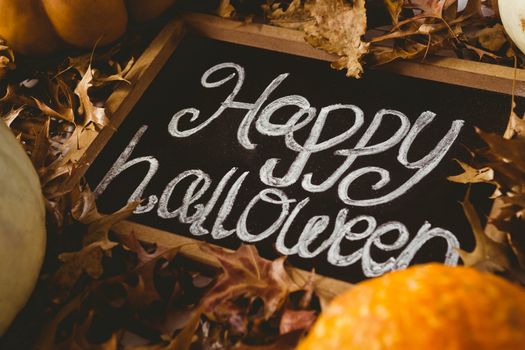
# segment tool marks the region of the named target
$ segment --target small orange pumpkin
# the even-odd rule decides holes
[[[464,267],[452,267],[436,264],[428,264],[390,273],[379,278],[363,282],[336,298],[321,315],[306,338],[299,345],[298,350],[336,349],[341,350],[420,350],[426,349],[481,350],[497,349],[514,350],[525,350],[525,290],[497,276]]]
[[[0,36],[16,51],[22,54],[33,56],[42,56],[51,54],[65,44],[75,47],[88,49],[93,47],[97,41],[102,45],[108,44],[116,40],[123,35],[126,30],[128,18],[135,21],[144,21],[152,19],[160,15],[176,1],[174,0],[23,0],[0,0],[0,11],[3,19],[0,23]]]

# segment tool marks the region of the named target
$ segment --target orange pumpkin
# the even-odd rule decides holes
[[[109,44],[123,35],[126,30],[128,18],[135,21],[143,21],[152,19],[158,16],[173,4],[176,0],[41,0],[0,0],[0,13],[2,17],[0,24],[0,36],[16,51],[23,54],[33,56],[40,56],[49,55],[65,44],[75,47],[88,49],[93,47],[98,40],[99,45]]]
[[[518,350],[525,349],[525,289],[512,284],[501,278],[469,268],[461,267],[449,267],[437,264],[429,264],[391,273],[379,278],[364,282],[336,298],[321,315],[308,335],[299,346],[298,350],[336,349],[341,350],[415,350],[429,349],[458,350],[484,350],[495,349]]]

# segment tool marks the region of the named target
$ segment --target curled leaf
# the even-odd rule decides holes
[[[364,0],[355,0],[350,3],[343,0],[315,0],[312,4],[309,10],[313,20],[305,24],[304,31],[306,35],[305,39],[313,46],[337,55],[341,58],[331,64],[336,69],[346,69],[346,76],[359,78],[363,71],[361,63],[361,59],[368,51],[369,44],[363,41],[362,38],[366,31],[366,12]]]
[[[126,203],[128,204],[116,212],[109,215],[101,215],[89,224],[88,230],[84,237],[83,241],[84,245],[88,245],[94,242],[99,242],[108,245],[114,244],[109,240],[108,236],[110,228],[115,224],[131,215],[139,203],[138,201]],[[95,218],[96,214],[91,216]]]
[[[203,300],[204,312],[215,318],[229,318],[233,310],[237,310],[235,303],[239,298],[251,300],[259,297],[264,303],[263,319],[269,319],[284,303],[289,293],[298,289],[297,285],[292,281],[284,267],[284,256],[273,261],[268,261],[260,258],[254,246],[242,245],[236,252],[231,253],[221,248],[203,244],[201,248],[206,253],[213,254],[218,260],[223,269],[223,273],[217,282]]]
[[[89,65],[86,71],[81,80],[78,84],[74,91],[79,98],[80,102],[79,111],[84,117],[84,126],[94,123],[97,127],[102,128],[107,125],[109,121],[105,113],[104,108],[100,107],[96,107],[92,102],[88,93],[89,88],[93,86],[93,71],[90,65]]]
[[[291,310],[287,309],[283,314],[280,323],[280,334],[286,334],[291,332],[300,331],[307,332],[311,327],[317,318],[317,313],[313,310]]]
[[[231,5],[230,0],[221,0],[216,12],[218,16],[226,18],[228,18],[232,17],[233,13],[235,12],[235,8]]]
[[[461,258],[466,266],[477,267],[483,269],[487,269],[491,271],[497,271],[510,270],[511,266],[507,254],[507,247],[500,243],[494,241],[488,237],[485,233],[477,212],[468,198],[469,190],[462,204],[464,212],[471,226],[475,239],[475,248],[471,253],[460,249],[459,252]]]
[[[463,162],[456,160],[459,165],[461,166],[465,173],[453,176],[449,176],[447,179],[454,182],[467,184],[468,183],[493,183],[494,177],[494,170],[489,167],[485,167],[480,169],[477,169]]]

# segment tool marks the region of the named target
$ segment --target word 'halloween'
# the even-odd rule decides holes
[[[285,147],[295,155],[282,177],[275,174],[276,165],[283,161],[278,156],[265,160],[256,175],[247,170],[238,175],[239,168],[234,165],[212,188],[213,179],[204,171],[198,168],[183,171],[175,175],[159,196],[151,194],[135,209],[135,214],[149,213],[157,207],[157,217],[164,219],[178,219],[179,223],[188,224],[190,233],[195,236],[210,235],[217,240],[235,235],[242,241],[252,243],[274,236],[276,248],[281,254],[312,258],[326,252],[328,262],[335,266],[349,266],[361,260],[363,273],[368,277],[377,276],[391,270],[407,267],[421,247],[434,238],[443,238],[447,244],[444,263],[457,264],[459,241],[450,231],[424,222],[412,240],[405,225],[395,220],[380,224],[370,215],[349,216],[352,207],[370,207],[392,202],[414,187],[438,165],[455,141],[464,125],[462,120],[453,121],[448,131],[425,156],[417,160],[409,160],[409,153],[416,139],[424,129],[430,126],[436,115],[429,111],[423,112],[412,125],[408,117],[399,111],[386,109],[379,110],[359,138],[349,148],[349,142],[361,129],[365,121],[364,112],[357,106],[349,104],[332,104],[317,111],[304,96],[296,95],[283,96],[267,103],[270,96],[290,74],[281,74],[271,82],[254,102],[237,102],[237,96],[244,83],[246,71],[235,63],[223,63],[213,66],[202,75],[201,83],[204,88],[218,88],[236,78],[233,90],[220,104],[216,111],[206,119],[197,108],[186,108],[175,113],[167,126],[169,134],[177,139],[190,137],[214,123],[230,109],[247,111],[237,129],[237,142],[248,152],[256,152],[257,146],[250,138],[250,131],[254,129],[263,136],[284,138]],[[289,198],[283,189],[300,182],[302,188],[313,196],[337,185],[338,199],[346,206],[340,209],[329,231],[330,215],[316,215],[309,219],[294,245],[286,237],[296,218],[314,197],[307,196],[301,199]],[[149,126],[143,124],[96,188],[95,195],[100,196],[112,181],[127,169],[138,164],[148,164],[147,172],[128,200],[140,200],[160,166],[158,159],[152,155],[129,159]],[[388,189],[391,172],[378,166],[366,166],[352,170],[356,159],[380,154],[397,146],[397,162],[408,170],[414,170],[409,178],[383,195],[374,195],[375,190]],[[311,156],[324,151],[340,156],[341,163],[331,175],[321,179],[312,172],[304,173]],[[335,111],[346,114],[352,125],[338,134],[325,140],[319,140]],[[246,178],[255,175],[266,186],[246,204],[236,202]],[[369,198],[353,198],[351,185],[364,175],[380,179],[372,185]],[[372,142],[377,131],[387,118],[396,120],[398,125],[386,140]],[[384,262],[375,261],[370,254],[372,246],[385,252],[404,248],[397,258],[391,258]],[[185,193],[178,208],[170,209],[168,205],[175,189],[186,185]],[[362,241],[364,245],[347,256],[341,252],[342,241]],[[261,204],[275,206],[279,213],[275,219],[256,214]],[[224,222],[231,214],[233,208],[242,209],[235,228],[225,230]],[[274,120],[277,111],[290,106],[296,111],[282,124]],[[250,232],[248,222],[253,218],[269,222],[263,232]],[[390,232],[396,233],[396,241],[387,244],[380,238]],[[301,143],[295,135],[299,130],[308,131],[305,141]],[[214,208],[218,210],[212,226],[205,227]],[[213,80],[213,76],[224,77]]]

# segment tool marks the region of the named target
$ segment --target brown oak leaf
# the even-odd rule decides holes
[[[255,247],[246,245],[242,245],[236,252],[231,253],[221,248],[208,245],[199,246],[203,251],[216,257],[223,269],[223,273],[215,284],[205,297],[203,301],[204,311],[212,318],[222,319],[232,317],[232,310],[238,310],[234,303],[240,298],[252,299],[259,298],[264,302],[263,318],[268,320],[284,303],[289,293],[298,290],[298,286],[290,278],[284,267],[285,257],[270,261],[260,258]]]
[[[475,239],[475,249],[471,253],[460,249],[459,253],[465,265],[479,268],[483,270],[498,271],[510,270],[510,263],[507,254],[507,247],[503,244],[494,241],[486,235],[478,215],[472,204],[468,198],[470,191],[467,191],[466,197],[462,203],[463,209],[472,229]]]

